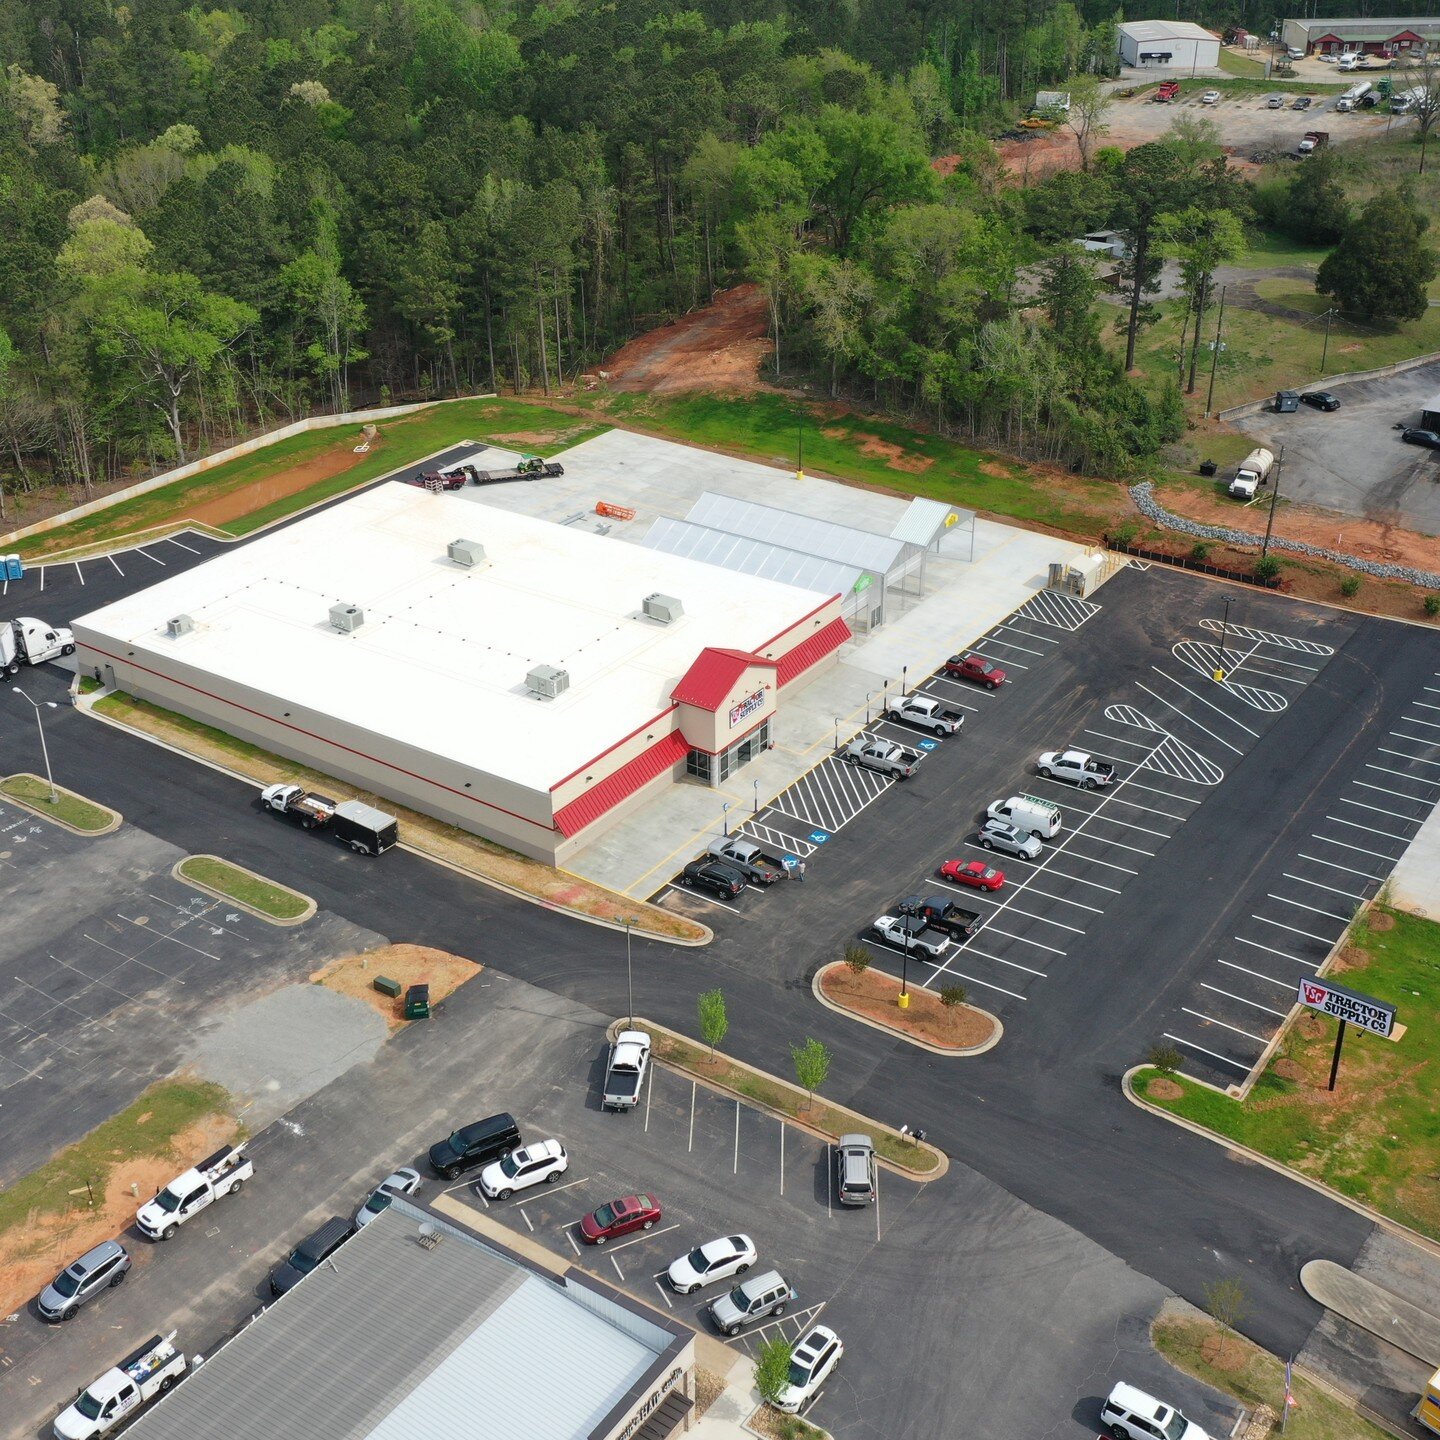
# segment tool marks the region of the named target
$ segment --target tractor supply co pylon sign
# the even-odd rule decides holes
[[[1395,1007],[1377,999],[1351,990],[1327,980],[1302,978],[1298,987],[1298,1000],[1303,1005],[1386,1038],[1392,1034],[1396,1017]]]

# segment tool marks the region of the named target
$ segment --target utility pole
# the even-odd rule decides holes
[[[1219,310],[1207,399],[1204,417],[1208,419],[1212,413],[1213,397],[1218,360],[1222,347],[1222,334],[1226,292],[1227,286],[1222,285],[1219,306]]]
[[[1320,369],[1322,377],[1325,372],[1331,325],[1336,310],[1332,307],[1325,312],[1326,325]]]
[[[1272,497],[1267,520],[1267,527],[1262,548],[1262,561],[1268,554],[1268,547],[1271,539],[1275,511],[1279,490],[1281,469],[1283,464],[1284,447],[1281,445],[1277,458],[1273,476],[1272,489]]]

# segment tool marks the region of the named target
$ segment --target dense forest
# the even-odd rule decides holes
[[[1158,394],[1130,383],[1100,336],[1093,269],[1062,242],[1088,224],[1115,224],[1133,235],[1128,332],[1144,323],[1160,257],[1178,255],[1200,282],[1226,248],[1216,209],[1247,219],[1249,198],[1195,137],[1120,153],[1097,148],[1087,171],[1021,192],[1003,183],[990,141],[1037,85],[1102,72],[1114,63],[1114,3],[1032,0],[1010,7],[958,0],[712,0],[681,10],[675,0],[241,0],[214,10],[176,0],[0,0],[0,492],[54,478],[78,487],[187,457],[247,428],[319,409],[484,389],[553,389],[636,332],[749,277],[769,299],[781,370],[1016,450],[1094,469],[1123,469],[1180,430],[1179,389]],[[961,157],[943,179],[930,161],[943,153]]]

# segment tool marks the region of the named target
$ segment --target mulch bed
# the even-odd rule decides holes
[[[960,1050],[980,1046],[995,1033],[994,1019],[965,1004],[947,1007],[934,992],[909,985],[910,1007],[902,1011],[897,1004],[900,982],[886,973],[868,969],[857,976],[843,964],[821,974],[820,987],[826,998],[843,1008],[903,1034],[913,1036],[934,1045]]]

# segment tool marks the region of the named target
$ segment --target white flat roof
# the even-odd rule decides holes
[[[164,673],[169,658],[527,787],[544,792],[669,706],[671,689],[705,646],[757,650],[830,598],[830,594],[734,572],[510,511],[394,482],[374,488],[83,617],[77,623],[109,637]],[[571,688],[554,701],[539,700],[526,689],[526,673],[539,664],[567,669]],[[668,627],[642,617],[642,600],[657,591],[682,601],[684,618]],[[484,545],[486,561],[468,570],[447,559],[447,543],[464,538]],[[332,628],[328,611],[338,603],[363,609],[364,625],[351,636]],[[171,639],[165,622],[184,613],[194,620],[194,632]]]
[[[1177,39],[1218,41],[1218,37],[1212,32],[1192,22],[1161,20],[1123,22],[1118,28],[1121,33],[1138,42],[1145,43]]]

